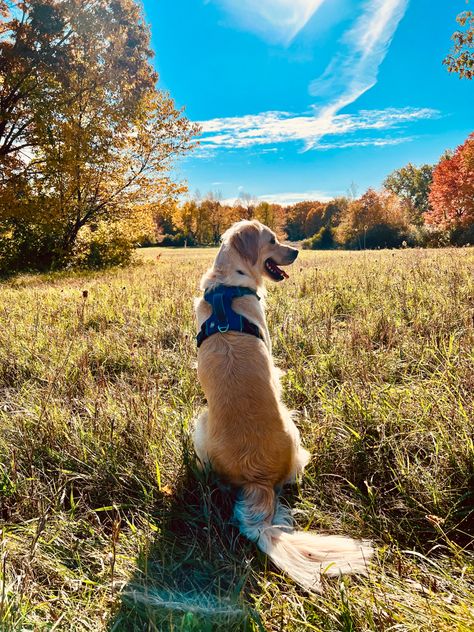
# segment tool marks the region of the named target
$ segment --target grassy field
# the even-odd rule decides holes
[[[300,411],[298,424],[313,459],[299,488],[286,493],[300,527],[373,538],[378,550],[369,577],[328,580],[324,597],[310,597],[283,576],[230,524],[232,493],[195,472],[189,441],[190,422],[204,402],[196,376],[192,299],[197,293],[198,279],[212,259],[215,250],[147,250],[141,253],[143,264],[99,274],[18,277],[0,285],[0,630],[217,631],[466,631],[474,629],[474,431],[474,250],[302,253],[285,283],[269,287],[268,316],[277,364],[286,371],[283,394],[287,405]]]

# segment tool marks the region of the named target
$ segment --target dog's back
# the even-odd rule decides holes
[[[293,441],[286,423],[287,412],[279,401],[278,387],[272,362],[265,344],[257,338],[234,332],[229,332],[223,335],[212,336],[201,347],[198,354],[198,375],[208,401],[207,432],[207,451],[213,467],[219,475],[238,487],[245,483],[264,481],[273,485],[279,484],[288,478],[292,464]]]

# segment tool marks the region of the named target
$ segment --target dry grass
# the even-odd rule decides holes
[[[285,401],[302,412],[299,424],[313,460],[299,489],[288,493],[300,526],[374,538],[379,551],[370,577],[328,582],[324,598],[310,598],[272,568],[254,546],[242,539],[230,523],[232,493],[194,471],[188,440],[188,426],[204,400],[196,380],[192,301],[200,276],[214,255],[212,250],[144,250],[142,265],[96,275],[21,276],[0,286],[0,630],[196,630],[344,631],[369,630],[466,632],[474,627],[474,511],[473,403],[474,399],[474,250],[302,253],[288,282],[269,288],[269,321],[278,363],[285,371]]]

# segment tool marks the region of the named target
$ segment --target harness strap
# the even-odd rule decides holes
[[[212,335],[218,333],[224,333],[228,331],[235,331],[248,334],[253,335],[263,340],[263,337],[258,326],[252,323],[245,317],[235,312],[232,308],[232,302],[235,297],[239,297],[247,295],[254,295],[259,301],[260,298],[255,291],[249,288],[238,286],[230,286],[218,285],[213,290],[205,291],[204,298],[212,307],[212,315],[201,325],[201,330],[197,336],[197,346],[200,347],[203,341]]]
[[[231,309],[232,296],[230,302],[229,300],[225,301],[225,298],[227,298],[224,293],[214,293],[206,300],[212,304],[213,312],[217,320],[218,328],[221,333],[225,332],[229,328],[229,324],[226,311],[226,307]]]

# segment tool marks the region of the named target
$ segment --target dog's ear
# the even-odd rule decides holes
[[[242,258],[248,261],[253,265],[255,265],[258,259],[258,251],[260,231],[255,224],[248,224],[236,232],[231,236],[230,243],[237,251]]]

